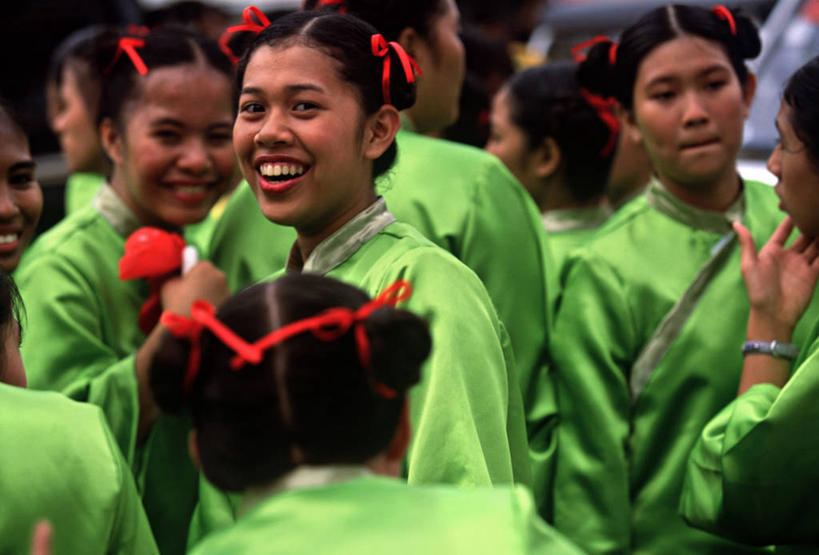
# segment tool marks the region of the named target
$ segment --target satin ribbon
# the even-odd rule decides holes
[[[315,9],[327,6],[338,6],[338,13],[344,14],[347,13],[346,0],[320,0],[317,4]]]
[[[137,47],[144,47],[145,43],[144,39],[131,37],[121,37],[118,42],[118,46],[116,51],[114,57],[103,73],[107,75],[111,71],[123,52],[129,57],[137,71],[141,75],[147,75],[148,69],[144,61],[136,50]]]
[[[262,360],[266,350],[296,335],[309,332],[322,341],[333,341],[344,335],[353,326],[359,360],[365,369],[369,370],[371,359],[370,343],[364,323],[373,311],[388,306],[394,306],[411,295],[412,288],[409,282],[399,280],[386,289],[375,299],[355,310],[343,307],[330,308],[318,315],[291,323],[276,330],[252,343],[247,342],[215,317],[215,309],[210,303],[201,300],[193,302],[190,318],[166,311],[162,313],[160,321],[176,337],[191,341],[191,350],[183,384],[184,392],[189,391],[198,372],[201,361],[201,332],[206,328],[236,353],[230,360],[230,369],[237,372],[247,363],[258,365]],[[396,397],[397,391],[373,379],[373,388],[379,395],[390,399]]]
[[[371,48],[373,55],[384,58],[382,77],[382,93],[385,104],[391,104],[390,87],[390,81],[391,59],[389,55],[390,46],[395,51],[398,56],[403,68],[407,83],[414,83],[415,79],[415,74],[421,75],[422,73],[419,66],[413,58],[409,56],[400,44],[394,41],[387,42],[381,34],[374,34],[371,38]]]
[[[724,5],[718,5],[711,8],[711,11],[720,19],[727,22],[729,26],[731,34],[735,37],[737,34],[737,30],[735,21],[732,13]]]
[[[228,42],[233,34],[244,31],[252,32],[258,34],[270,25],[270,21],[263,12],[254,6],[249,6],[244,9],[242,13],[243,24],[228,27],[217,41],[220,48],[235,66],[238,62],[238,58],[229,47]]]
[[[603,98],[602,96],[594,94],[584,88],[579,88],[580,95],[597,111],[598,116],[609,129],[609,138],[603,148],[600,152],[600,156],[605,158],[611,154],[616,145],[620,128],[620,124],[613,112],[617,101],[613,98]]]

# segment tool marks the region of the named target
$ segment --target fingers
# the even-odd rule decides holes
[[[794,224],[790,216],[786,216],[777,228],[771,237],[768,243],[774,243],[783,246],[793,231]]]
[[[31,555],[50,555],[51,553],[52,528],[48,521],[41,521],[36,525],[33,536],[31,551]]]
[[[751,234],[749,230],[739,222],[734,222],[733,227],[738,236],[740,244],[740,251],[743,269],[755,264],[757,260],[756,248]]]
[[[815,238],[809,241],[809,243],[802,253],[806,261],[810,264],[814,264],[818,258],[819,260],[819,238]]]

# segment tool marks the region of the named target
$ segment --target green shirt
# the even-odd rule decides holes
[[[813,546],[813,553],[819,551],[819,502],[815,496],[819,486],[819,371],[819,339],[813,343],[806,357],[783,388],[768,384],[759,384],[752,387],[725,408],[707,424],[690,456],[680,507],[681,514],[693,525],[746,543]]]
[[[35,524],[44,518],[50,522],[53,530],[52,549],[55,554],[96,554],[149,555],[158,553],[128,468],[98,408],[74,402],[54,393],[34,392],[0,383],[0,493],[0,553],[28,554]]]
[[[102,186],[107,181],[104,175],[93,173],[74,173],[69,176],[66,183],[64,196],[65,214],[68,215],[83,209],[90,205]]]
[[[742,219],[760,246],[768,239],[783,216],[772,187],[746,181],[742,197],[724,214],[699,210],[678,201],[655,178],[646,194],[620,209],[589,244],[569,257],[552,345],[561,419],[555,481],[555,527],[593,553],[727,553],[751,551],[686,525],[677,511],[688,454],[708,420],[735,397],[742,368],[741,345],[745,338],[749,306],[739,268],[740,254],[729,220]],[[794,336],[798,343],[808,330],[801,325]]]
[[[582,553],[539,519],[530,494],[522,487],[480,488],[465,490],[444,486],[409,486],[397,480],[358,473],[357,478],[351,470],[320,467],[312,473],[324,471],[331,475],[305,480],[303,467],[286,477],[292,481],[300,478],[301,484],[269,494],[244,514],[232,528],[209,537],[191,552],[196,555],[232,554],[343,554],[388,553],[396,555],[425,553],[468,554],[538,554],[571,555]]]
[[[184,553],[188,522],[196,501],[197,475],[187,454],[187,423],[178,418],[161,417],[144,443],[137,447],[138,391],[133,355],[146,340],[137,323],[139,309],[148,296],[148,287],[144,280],[120,281],[117,262],[123,253],[126,236],[142,225],[107,185],[92,204],[72,215],[38,238],[15,274],[26,308],[25,338],[21,350],[31,388],[59,391],[76,400],[92,403],[101,408],[120,448],[135,474],[149,520],[162,553]]]

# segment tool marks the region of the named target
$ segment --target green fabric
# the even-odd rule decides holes
[[[810,356],[796,370],[782,390],[771,384],[759,384],[751,388],[724,409],[707,424],[690,457],[680,507],[681,514],[694,525],[743,542],[761,545],[772,544],[807,544],[819,552],[819,503],[815,497],[819,485],[819,339],[812,347]]]
[[[46,518],[53,528],[52,548],[55,555],[81,553],[90,555],[99,554],[148,555],[158,553],[128,467],[123,459],[99,409],[74,402],[54,393],[35,392],[0,384],[0,495],[0,553],[28,554],[34,525]]]
[[[631,369],[659,325],[712,256],[712,250],[729,230],[728,217],[687,207],[655,187],[653,194],[640,197],[617,212],[588,245],[572,255],[562,276],[565,283],[551,344],[561,417],[557,440],[559,445],[555,481],[555,527],[592,553],[735,553],[749,550],[687,526],[677,512],[688,454],[708,420],[735,397],[742,366],[741,346],[746,334],[748,303],[739,267],[740,253],[735,243],[725,264],[713,277],[676,338],[667,348],[635,399],[630,394]],[[746,181],[744,197],[737,205],[758,246],[766,242],[782,217],[773,188]],[[794,340],[801,343],[810,327],[799,325]],[[808,321],[818,313],[815,298]],[[648,203],[651,196],[663,201]]]
[[[138,310],[149,294],[145,280],[119,281],[118,262],[123,252],[125,237],[92,205],[78,211],[38,238],[15,275],[26,307],[25,339],[21,349],[31,388],[59,391],[76,400],[92,403],[101,408],[124,456],[135,474],[147,514],[162,554],[184,553],[189,519],[196,502],[197,474],[187,454],[187,424],[174,417],[160,417],[143,445],[137,447],[138,393],[133,356],[145,339],[137,324]],[[112,202],[110,187],[106,187],[94,203],[105,206]],[[125,225],[130,219],[123,216],[116,224]]]
[[[526,411],[527,431],[531,450],[534,491],[537,499],[551,489],[552,461],[554,452],[553,429],[556,423],[556,404],[552,385],[546,373],[546,352],[552,307],[557,289],[557,277],[538,211],[528,194],[498,159],[477,149],[400,130],[397,136],[398,156],[396,165],[377,181],[377,188],[396,218],[413,226],[434,243],[448,251],[474,271],[483,282],[511,338]],[[296,234],[292,228],[278,226],[265,219],[250,188],[244,184],[236,191],[214,233],[209,258],[226,273],[231,290],[235,290],[283,268]]]
[[[106,180],[104,175],[93,173],[74,173],[69,176],[66,182],[64,197],[65,214],[70,215],[90,205],[100,189]]]
[[[242,516],[234,527],[209,538],[191,553],[195,555],[289,553],[355,554],[372,553],[408,554],[431,553],[462,554],[501,554],[546,553],[557,555],[583,553],[538,519],[530,493],[521,487],[484,488],[464,490],[443,486],[408,486],[396,480],[380,477],[365,477],[324,486],[289,490],[269,497]]]
[[[599,228],[608,220],[612,213],[611,209],[606,206],[596,206],[591,208],[551,210],[543,213],[542,218],[543,224],[548,236],[550,249],[552,254],[554,273],[559,276],[571,252],[588,242]]]

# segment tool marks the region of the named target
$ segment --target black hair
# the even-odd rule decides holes
[[[261,45],[270,47],[300,45],[318,49],[337,61],[339,77],[357,89],[364,113],[369,116],[377,112],[385,104],[382,89],[382,75],[384,59],[373,54],[371,48],[371,37],[378,32],[369,24],[352,16],[318,11],[293,13],[276,20],[263,30],[243,56],[237,67],[237,91],[241,91],[245,72],[250,58]],[[390,102],[399,111],[410,107],[415,101],[415,85],[407,81],[402,65],[393,48],[388,49],[391,57],[390,74]],[[378,177],[392,167],[397,155],[397,147],[394,141],[373,164],[373,178]]]
[[[368,369],[363,367],[358,355],[353,326],[335,340],[323,341],[309,331],[292,337],[266,351],[259,365],[247,363],[236,372],[229,367],[234,352],[206,329],[202,332],[200,369],[185,398],[181,388],[191,344],[166,334],[151,367],[151,385],[158,404],[165,412],[177,412],[186,403],[192,413],[203,471],[209,480],[222,489],[237,491],[269,483],[301,464],[363,463],[390,446],[401,416],[406,390],[420,379],[420,367],[430,351],[431,341],[426,323],[410,312],[388,307],[371,312],[364,325],[370,343],[371,361]],[[335,307],[358,308],[370,300],[363,291],[333,279],[309,274],[289,274],[275,281],[254,285],[236,294],[219,309],[217,318],[246,341],[252,342],[285,325],[316,315]],[[378,382],[398,393],[393,399],[382,396],[373,387]]]
[[[815,56],[801,67],[790,77],[784,89],[783,100],[792,109],[789,122],[798,138],[806,147],[810,159],[819,172],[819,105],[817,101],[819,97],[819,56]]]
[[[169,26],[150,31],[145,37],[136,37],[144,41],[144,45],[136,48],[137,52],[149,71],[163,67],[198,63],[202,62],[231,80],[233,73],[232,64],[216,43],[186,29]],[[122,51],[116,58],[113,54],[103,72],[101,98],[98,122],[109,117],[120,129],[124,122],[124,111],[127,105],[141,94],[142,85],[139,74],[132,60]]]
[[[612,43],[608,41],[600,42],[589,49],[586,59],[580,64],[578,75],[580,85],[605,97],[613,96],[628,110],[633,109],[633,92],[639,67],[643,59],[661,44],[686,35],[696,36],[718,43],[724,50],[741,84],[746,84],[748,77],[748,69],[744,60],[753,59],[760,53],[761,44],[757,28],[752,20],[738,11],[730,10],[736,29],[736,34],[732,33],[731,25],[711,10],[697,6],[670,4],[650,11],[623,31],[612,63]]]
[[[575,200],[583,202],[599,197],[604,193],[613,158],[614,149],[604,152],[612,133],[596,110],[581,94],[576,78],[576,66],[569,62],[555,62],[523,71],[512,77],[507,85],[510,114],[512,122],[525,132],[530,150],[539,147],[547,137],[551,137],[560,147],[567,185]]]
[[[28,135],[24,125],[16,110],[12,106],[5,98],[0,97],[0,125],[7,125],[14,131],[26,139],[28,143]]]
[[[11,332],[14,322],[19,323],[21,338],[23,330],[23,323],[21,317],[25,314],[25,310],[22,298],[18,289],[12,277],[0,267],[0,342],[0,350],[5,344],[6,334]],[[4,361],[4,357],[0,356],[0,377],[5,373]]]

